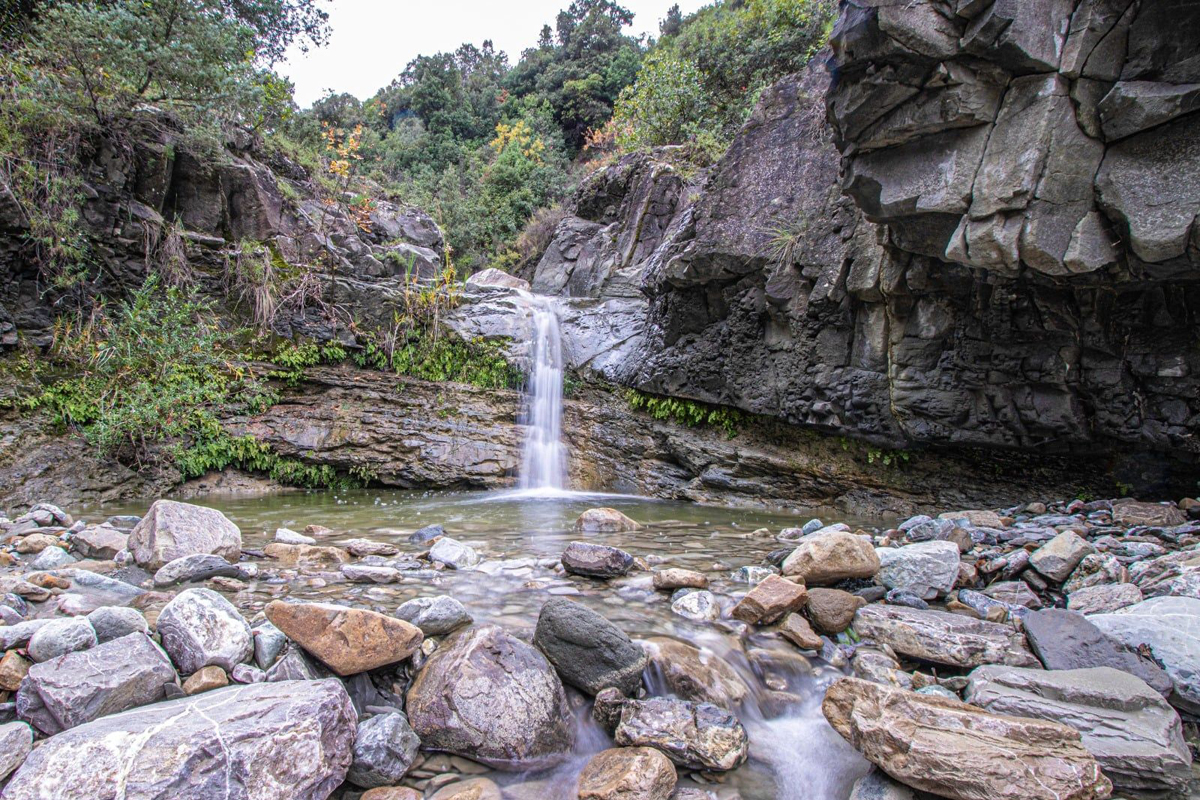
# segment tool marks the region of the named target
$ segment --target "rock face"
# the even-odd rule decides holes
[[[1026,644],[1025,637],[1009,626],[940,611],[915,609],[897,606],[869,605],[856,612],[852,628],[858,637],[889,645],[895,652],[908,657],[939,664],[968,668],[989,664],[1036,667],[1039,663]]]
[[[210,665],[219,666],[228,672],[237,664],[249,659],[253,649],[250,627],[231,603],[219,594],[209,589],[198,588],[184,591],[171,600],[160,612],[156,625],[164,647],[182,674],[188,675]]]
[[[46,735],[50,736],[110,714],[166,699],[168,683],[178,685],[178,678],[168,656],[146,634],[134,633],[97,646],[86,652],[71,653],[48,662],[33,665],[22,682],[16,699],[18,715]]]
[[[1083,746],[1095,756],[1117,789],[1138,792],[1168,792],[1184,790],[1191,779],[1191,756],[1185,743],[1178,715],[1154,689],[1130,674],[1106,667],[1078,670],[1053,671],[987,666],[972,671],[964,699],[993,713],[1055,721],[1069,726],[1081,732]]]
[[[647,662],[645,653],[623,632],[604,617],[579,603],[563,598],[556,598],[547,602],[541,609],[532,643],[543,653],[565,682],[593,696],[606,687],[614,687],[627,696],[636,695],[641,686],[642,674]]]
[[[573,718],[560,680],[540,652],[493,625],[471,627],[447,638],[421,668],[407,694],[406,706],[409,720],[424,748],[462,755],[500,769],[521,770],[537,768],[560,762],[574,745]]]
[[[579,775],[577,794],[579,800],[668,800],[674,790],[677,778],[675,768],[667,757],[655,749],[646,747],[614,748],[602,751],[591,758]]]
[[[356,719],[350,698],[338,680],[235,686],[107,716],[52,737],[27,758],[4,791],[5,800],[41,800],[51,796],[65,800],[93,800],[122,797],[132,800],[210,800],[218,797],[233,800],[324,800],[344,779],[351,762]]]
[[[323,603],[288,603],[274,600],[264,609],[268,620],[287,636],[340,675],[347,676],[403,661],[414,653],[424,640],[421,630],[408,622],[368,610]]]
[[[1134,649],[1146,644],[1170,677],[1174,687],[1172,702],[1190,713],[1200,713],[1200,634],[1195,621],[1200,618],[1200,599],[1173,597],[1162,597],[1150,599],[1109,614],[1091,615],[1088,620],[1101,630]]]
[[[129,535],[128,546],[138,564],[149,570],[158,570],[175,559],[200,554],[220,555],[232,564],[240,559],[242,542],[240,530],[220,512],[214,509],[162,499],[154,502],[145,515]]]
[[[1065,725],[1026,718],[996,715],[958,701],[931,695],[923,695],[854,678],[841,678],[828,689],[821,709],[832,727],[873,763],[908,786],[956,800],[1104,800],[1113,788],[1097,762],[1080,743],[1080,733]]]

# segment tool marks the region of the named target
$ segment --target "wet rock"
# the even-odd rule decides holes
[[[153,580],[155,587],[160,588],[169,587],[180,583],[204,581],[214,577],[237,577],[240,573],[238,567],[219,555],[207,554],[194,554],[175,559],[165,564],[154,573]]]
[[[193,695],[221,688],[229,685],[229,677],[225,671],[217,666],[207,666],[197,671],[184,682],[182,687],[185,695]]]
[[[1171,527],[1184,524],[1187,520],[1186,515],[1175,506],[1126,500],[1114,503],[1112,515],[1114,524],[1128,527],[1141,526],[1164,527]]]
[[[1024,637],[1008,626],[974,619],[961,615],[931,610],[920,610],[891,606],[872,605],[861,609],[855,615],[852,630],[861,639],[869,639],[890,646],[896,653],[924,661],[961,667],[974,667],[986,664],[1004,664],[1012,666],[1037,666],[1039,662],[1028,648]]]
[[[669,568],[655,571],[653,577],[653,585],[655,589],[669,591],[681,588],[708,589],[709,579],[701,573],[690,570],[678,568]]]
[[[72,535],[69,546],[84,558],[110,560],[123,550],[128,549],[129,534],[107,525],[88,526]]]
[[[686,592],[671,603],[671,611],[690,620],[699,622],[713,621],[719,618],[721,611],[720,606],[715,596],[710,592],[703,590]]]
[[[808,593],[806,612],[816,630],[827,635],[833,636],[847,629],[852,622],[856,611],[867,604],[863,598],[841,590],[824,588],[812,588]]]
[[[714,705],[663,698],[646,700],[627,700],[622,705],[614,737],[616,744],[623,747],[651,747],[662,752],[675,764],[693,769],[730,770],[742,764],[748,755],[748,738],[745,730],[733,714]]]
[[[954,542],[934,540],[911,544],[896,548],[875,548],[880,565],[876,580],[890,589],[909,591],[927,601],[952,591],[958,578],[960,561],[960,549]]]
[[[731,610],[731,617],[752,624],[770,624],[788,613],[798,610],[804,606],[808,598],[806,587],[776,575],[770,575],[747,593],[744,598]]]
[[[1109,614],[1092,615],[1087,619],[1106,633],[1135,649],[1146,646],[1170,676],[1174,689],[1170,702],[1192,714],[1200,714],[1200,635],[1195,621],[1200,618],[1200,599],[1173,597],[1161,597],[1147,600]]]
[[[443,536],[434,544],[429,553],[430,560],[436,563],[440,563],[452,569],[467,569],[473,567],[479,563],[480,557],[474,549],[447,536]]]
[[[266,670],[274,664],[287,645],[287,637],[277,628],[269,622],[262,622],[252,629],[254,659],[259,668]]]
[[[670,760],[657,750],[647,747],[610,748],[594,755],[583,768],[578,780],[577,795],[580,800],[669,800],[675,787],[677,779],[676,771]]]
[[[626,695],[634,695],[640,689],[642,674],[647,662],[646,654],[623,632],[604,617],[579,603],[563,598],[554,598],[543,604],[532,641],[554,667],[563,681],[593,696],[606,687],[614,687]]]
[[[742,678],[716,653],[665,637],[654,637],[640,642],[649,660],[652,692],[656,681],[660,681],[667,692],[685,700],[709,703],[731,710],[736,709],[750,694],[750,689]]]
[[[916,693],[853,678],[840,678],[828,689],[821,709],[830,724],[871,762],[913,788],[958,800],[1100,800],[1108,796],[1112,788],[1097,762],[1080,743],[1080,733],[1064,725],[1032,719],[996,715],[955,700]]]
[[[315,545],[317,542],[316,538],[302,534],[287,528],[278,528],[274,534],[273,541],[286,544],[299,545]]]
[[[433,524],[419,529],[409,536],[408,541],[415,544],[425,544],[445,535],[444,527],[439,524]]]
[[[905,589],[892,589],[887,591],[884,598],[888,604],[906,607],[921,610],[928,610],[930,606],[921,596]]]
[[[496,783],[486,778],[478,777],[455,782],[443,787],[433,794],[427,800],[502,800],[503,796],[500,789]]]
[[[914,800],[914,791],[892,779],[884,772],[876,767],[867,775],[857,780],[853,786],[849,800]]]
[[[272,601],[264,610],[269,621],[288,637],[339,675],[347,676],[408,659],[420,646],[424,636],[418,628],[405,621],[367,610],[322,603],[295,603]]]
[[[35,662],[45,662],[65,654],[94,647],[97,643],[96,633],[86,618],[76,617],[67,619],[55,619],[37,629],[30,638],[28,646],[28,656]]]
[[[1155,690],[1134,675],[1107,667],[1073,670],[1035,670],[987,665],[971,672],[964,699],[993,713],[1061,722],[1081,732],[1083,746],[1095,756],[1117,789],[1138,792],[1168,792],[1184,790],[1191,779],[1191,756],[1185,743],[1178,714]]]
[[[640,529],[642,526],[619,511],[611,508],[594,508],[583,512],[577,519],[574,526],[575,533],[610,533],[631,531]]]
[[[312,660],[297,646],[292,645],[287,647],[285,651],[281,656],[266,672],[266,682],[322,680],[332,675],[329,671]]]
[[[346,580],[353,583],[363,583],[384,584],[395,583],[399,581],[401,577],[400,571],[392,567],[357,564],[343,564],[340,569],[341,573]]]
[[[17,695],[17,714],[47,736],[84,724],[100,717],[165,699],[168,684],[177,686],[178,678],[166,654],[145,634],[136,633],[98,645],[87,652],[74,652],[44,663],[33,664]]]
[[[38,555],[30,564],[31,569],[38,570],[55,570],[75,563],[75,559],[59,546],[52,546],[44,549]]]
[[[880,568],[880,561],[869,539],[846,531],[817,532],[805,537],[785,560],[782,566],[783,574],[809,586],[834,583],[851,578],[869,578],[874,576]]]
[[[236,686],[125,711],[73,728],[46,741],[28,758],[5,789],[6,800],[43,800],[50,785],[57,800],[93,800],[116,797],[209,800],[216,797],[246,800],[324,800],[343,780],[351,762],[356,720],[350,700],[339,681],[329,680]]]
[[[1069,594],[1067,608],[1080,614],[1109,613],[1143,601],[1143,594],[1135,584],[1124,583],[1122,584],[1109,584],[1085,587]]]
[[[184,556],[199,554],[214,554],[222,557],[231,563],[236,563],[240,557],[242,542],[240,530],[220,512],[214,509],[173,501],[160,499],[154,502],[146,514],[129,534],[128,547],[138,564],[150,570],[157,570],[169,562]]]
[[[423,800],[423,794],[416,790],[406,787],[379,787],[370,790],[364,793],[359,800]]]
[[[33,733],[29,725],[23,722],[11,722],[0,725],[0,783],[23,763],[32,750],[33,744]]]
[[[581,542],[571,542],[563,552],[561,558],[562,565],[568,573],[588,577],[607,579],[627,574],[633,566],[633,557],[628,553],[615,547]]]
[[[183,675],[189,675],[209,665],[216,665],[228,671],[235,665],[248,659],[252,652],[251,632],[249,626],[234,606],[222,596],[209,589],[193,588],[180,593],[163,608],[156,621],[156,630],[160,635],[163,646]]]
[[[446,594],[432,597],[415,598],[400,605],[397,609],[396,616],[417,626],[426,636],[437,636],[449,633],[472,622],[472,617],[461,602]]]
[[[809,622],[800,615],[792,613],[785,617],[780,627],[780,634],[801,649],[806,650],[821,650],[824,644],[824,640],[814,632]]]
[[[1029,645],[1048,670],[1072,670],[1096,667],[1109,667],[1135,675],[1165,696],[1171,692],[1171,681],[1162,669],[1149,660],[1141,657],[1112,636],[1108,635],[1081,614],[1063,609],[1045,609],[1025,615],[1023,623]]]
[[[371,555],[386,556],[391,556],[399,553],[399,548],[389,543],[377,542],[364,539],[352,539],[341,542],[341,546],[355,557],[362,557]]]
[[[401,713],[388,713],[374,716],[358,723],[353,749],[353,760],[346,779],[363,788],[381,787],[399,783],[408,772],[415,760],[421,743],[409,724],[406,716]]]
[[[15,650],[8,650],[0,660],[0,691],[13,692],[18,690],[22,681],[34,662],[25,658]]]
[[[1073,531],[1065,531],[1054,538],[1031,554],[1030,563],[1033,568],[1046,577],[1057,582],[1064,582],[1084,557],[1095,552],[1095,547]]]
[[[337,547],[327,546],[295,545],[273,542],[264,547],[263,551],[266,556],[288,565],[311,566],[327,566],[344,564],[350,560],[349,553]]]
[[[459,754],[500,769],[519,770],[540,768],[560,762],[574,746],[573,718],[561,681],[541,652],[492,625],[473,626],[448,637],[419,670],[406,696],[409,721],[425,748]]]

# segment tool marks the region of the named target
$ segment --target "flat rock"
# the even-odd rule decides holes
[[[604,750],[596,754],[587,762],[579,776],[577,790],[578,800],[670,800],[677,781],[676,769],[667,757],[657,750],[647,747],[623,747]]]
[[[420,647],[424,637],[419,628],[405,621],[369,610],[322,603],[289,603],[273,600],[264,610],[269,621],[288,637],[340,675],[347,676],[406,660]]]
[[[1173,683],[1172,703],[1192,714],[1200,714],[1200,627],[1196,624],[1200,616],[1200,599],[1177,597],[1161,597],[1149,599],[1110,614],[1094,615],[1087,618],[1094,625],[1135,650],[1144,644],[1163,666]]]
[[[47,661],[72,652],[89,649],[97,644],[96,632],[84,616],[64,619],[53,619],[47,624],[38,628],[30,638],[27,650],[31,660],[38,663]]]
[[[575,533],[610,533],[631,531],[640,529],[642,526],[618,510],[607,507],[590,509],[582,513],[577,519],[574,525]]]
[[[851,578],[871,578],[879,571],[880,561],[869,539],[847,531],[826,531],[811,534],[801,539],[798,545],[782,564],[783,573],[809,586],[828,584]]]
[[[932,540],[905,545],[897,548],[875,548],[880,565],[876,579],[887,588],[911,592],[924,599],[930,600],[950,592],[954,587],[959,575],[960,553],[958,545],[950,541]]]
[[[111,560],[120,552],[128,548],[129,534],[108,525],[103,524],[87,527],[73,534],[70,541],[71,548],[85,558],[105,560]]]
[[[806,587],[777,575],[772,574],[759,583],[745,595],[731,611],[731,617],[752,624],[769,624],[781,618],[786,614],[798,610],[804,606],[808,598]]]
[[[581,604],[565,598],[554,598],[543,604],[532,641],[554,667],[563,681],[593,696],[606,687],[614,687],[626,695],[635,695],[641,687],[643,671],[647,662],[646,654],[622,631],[600,614]]]
[[[178,678],[167,654],[144,633],[134,633],[96,646],[86,652],[74,652],[44,663],[33,664],[16,697],[18,715],[46,735],[50,736],[107,715],[166,699],[168,684],[178,686]]]
[[[362,539],[350,539],[340,543],[342,547],[355,557],[362,557],[370,555],[389,556],[399,554],[399,548],[393,544]]]
[[[561,555],[561,563],[568,573],[587,577],[602,578],[612,578],[627,574],[633,565],[633,557],[628,553],[615,547],[581,542],[571,542]]]
[[[379,565],[349,564],[343,564],[340,568],[341,574],[349,581],[353,583],[363,583],[386,584],[399,582],[401,575],[400,571],[391,567]]]
[[[540,768],[561,762],[574,747],[574,719],[562,685],[555,671],[539,651],[492,624],[468,628],[449,636],[429,658],[417,674],[407,694],[406,704],[409,720],[425,749],[462,755],[496,768],[517,771]]]
[[[676,568],[669,568],[653,572],[653,587],[658,590],[673,591],[680,588],[707,589],[709,585],[709,579],[701,573],[691,570]]]
[[[346,779],[363,788],[383,787],[397,784],[402,780],[416,759],[420,742],[403,713],[396,712],[376,715],[358,723],[353,749],[353,760]]]
[[[33,733],[29,725],[23,722],[11,722],[0,725],[0,783],[23,763],[33,748]]]
[[[1114,503],[1112,514],[1114,523],[1128,527],[1139,526],[1172,527],[1184,524],[1187,520],[1186,515],[1175,506],[1156,503],[1150,503],[1127,500]]]
[[[352,758],[356,716],[347,693],[339,680],[238,685],[106,716],[48,739],[28,757],[4,790],[5,800],[97,800],[120,797],[129,800],[325,800],[343,781]]]
[[[1112,786],[1093,757],[1081,744],[1079,732],[1061,724],[1026,718],[996,715],[956,700],[918,693],[844,676],[829,687],[821,707],[832,727],[874,764],[910,787],[956,800],[1101,800],[1108,797]]]
[[[214,554],[222,557],[231,563],[236,563],[241,556],[242,541],[240,529],[216,509],[161,499],[154,502],[146,514],[129,534],[128,547],[137,563],[147,569],[156,571],[167,563],[181,557],[196,554]]]
[[[1184,739],[1178,714],[1155,690],[1134,675],[1107,667],[1073,670],[1036,670],[986,665],[971,672],[964,696],[966,701],[997,714],[1048,720],[1068,725],[1081,733],[1083,746],[1095,756],[1117,789],[1138,792],[1168,792],[1185,790],[1191,778],[1191,756]]]
[[[180,593],[163,608],[156,621],[156,629],[161,638],[163,646],[182,674],[189,675],[209,665],[215,665],[229,671],[237,664],[247,660],[252,655],[252,643],[250,627],[234,606],[221,595],[209,589],[193,588]]]
[[[752,693],[747,684],[724,660],[711,650],[698,648],[690,644],[665,637],[653,637],[640,642],[649,659],[648,674],[652,694],[668,693],[685,700],[709,703],[731,710],[735,709]]]
[[[896,606],[868,605],[856,613],[851,629],[861,639],[871,639],[891,647],[896,653],[919,660],[967,668],[996,663],[1014,666],[1038,666],[1038,660],[1028,648],[1025,637],[1009,626],[975,619],[966,616],[931,610],[921,610]]]
[[[302,534],[287,528],[278,528],[274,534],[273,541],[286,544],[303,545],[314,545],[318,542],[316,538]]]
[[[780,634],[802,650],[813,650],[820,651],[824,644],[824,640],[812,628],[808,620],[798,614],[793,613],[785,617],[779,629]]]
[[[430,796],[427,800],[502,800],[503,796],[498,785],[488,778],[476,777],[451,783],[443,787]]]
[[[749,742],[745,729],[732,713],[715,705],[664,698],[628,701],[623,702],[614,736],[615,743],[622,747],[651,747],[662,752],[675,764],[689,768],[728,771],[741,765],[747,759]]]
[[[1070,593],[1067,599],[1067,608],[1080,614],[1109,613],[1139,603],[1144,599],[1142,592],[1137,585],[1130,583],[1106,584],[1084,587]]]
[[[405,602],[397,608],[396,616],[417,626],[427,636],[445,635],[472,622],[472,617],[460,601],[447,595],[417,598]]]
[[[154,573],[153,580],[155,587],[160,588],[169,587],[180,583],[204,581],[214,577],[237,577],[240,573],[238,567],[219,555],[207,554],[194,554],[175,559],[165,564]]]

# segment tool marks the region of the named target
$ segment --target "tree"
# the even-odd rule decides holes
[[[675,4],[668,10],[666,18],[660,21],[659,27],[661,37],[667,37],[678,34],[682,28],[683,24],[683,17],[679,5]]]
[[[618,144],[624,149],[682,143],[700,131],[705,125],[709,99],[703,84],[703,76],[694,63],[665,50],[652,52],[644,61],[636,82],[621,93],[616,105],[614,122],[619,132]]]

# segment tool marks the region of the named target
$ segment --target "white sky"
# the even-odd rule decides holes
[[[522,50],[535,45],[542,25],[549,24],[553,28],[557,12],[570,4],[570,0],[449,0],[414,2],[409,0],[333,0],[325,6],[330,16],[331,35],[328,45],[304,54],[295,49],[277,69],[296,83],[295,98],[300,107],[308,107],[329,90],[347,92],[365,100],[398,75],[409,61],[418,55],[453,50],[466,41],[479,46],[486,38],[508,54],[511,65],[516,63]],[[621,4],[635,13],[634,24],[626,33],[658,35],[658,24],[675,0],[626,0]],[[685,16],[701,7],[707,0],[677,0]]]

